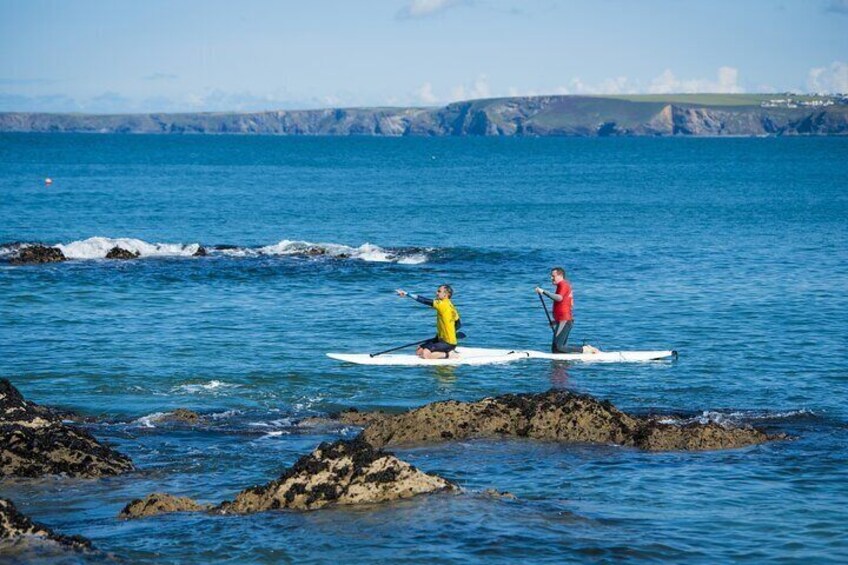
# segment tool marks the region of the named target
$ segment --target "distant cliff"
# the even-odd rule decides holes
[[[355,135],[380,136],[745,136],[770,135],[848,135],[848,105],[845,98],[818,100],[808,97],[797,103],[780,99],[780,95],[670,95],[605,97],[575,96],[547,96],[488,99],[454,103],[440,108],[364,108],[226,113],[137,114],[111,115],[28,113],[0,113],[0,132],[67,132],[177,134]]]

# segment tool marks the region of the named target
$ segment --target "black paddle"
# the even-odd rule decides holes
[[[541,302],[545,312],[547,320],[548,320],[549,326],[554,334],[556,331],[552,319],[547,308],[547,306],[541,294],[537,294]]]
[[[393,348],[379,352],[368,354],[371,358],[387,353],[410,347],[422,344],[434,338],[428,338],[423,340],[403,345]],[[461,331],[456,334],[458,339],[462,339],[466,337],[465,333]]]

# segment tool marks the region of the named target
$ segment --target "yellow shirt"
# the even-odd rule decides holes
[[[436,324],[437,322],[437,337],[448,344],[455,345],[457,344],[456,328],[455,324],[460,318],[458,311],[449,299],[442,300],[436,299],[433,302],[433,307],[436,311],[437,315]]]

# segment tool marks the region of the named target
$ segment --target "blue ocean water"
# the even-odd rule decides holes
[[[65,533],[84,535],[103,551],[136,563],[430,561],[843,562],[848,554],[848,340],[848,138],[706,139],[398,139],[0,134],[0,260],[20,241],[60,245],[72,261],[52,265],[16,266],[0,261],[0,371],[31,400],[101,417],[89,430],[133,458],[138,472],[104,480],[5,481],[0,490],[28,515]],[[543,391],[554,387],[587,393],[628,411],[753,425],[794,438],[744,449],[699,453],[648,453],[616,447],[563,445],[525,441],[470,441],[394,450],[402,459],[461,483],[464,494],[430,496],[382,506],[225,517],[187,514],[124,522],[115,517],[128,501],[158,490],[218,503],[250,485],[267,482],[322,441],[354,436],[359,429],[297,425],[299,419],[351,407],[397,411],[444,399],[473,400],[502,393]],[[325,351],[371,352],[427,337],[434,331],[431,311],[392,292],[398,287],[429,295],[443,282],[452,284],[470,346],[547,349],[550,335],[533,286],[547,284],[548,268],[564,265],[575,288],[575,337],[606,349],[678,349],[678,361],[630,365],[572,365],[536,360],[498,366],[442,368],[355,367],[331,361]],[[210,423],[195,429],[151,422],[151,415],[182,407],[206,414]],[[121,245],[142,251],[140,260],[120,262],[101,259],[120,238]],[[517,501],[493,499],[481,494],[487,488],[511,491]],[[191,257],[200,244],[211,254]]]

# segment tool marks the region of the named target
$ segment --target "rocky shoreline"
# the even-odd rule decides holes
[[[448,401],[436,402],[398,414],[349,410],[328,417],[304,420],[305,426],[331,422],[364,428],[355,439],[322,443],[269,483],[245,488],[232,499],[215,505],[160,492],[129,502],[117,516],[122,519],[141,518],[176,512],[206,512],[212,514],[242,515],[275,510],[310,511],[330,506],[384,503],[427,494],[462,491],[457,482],[420,470],[383,449],[390,446],[424,445],[479,438],[517,438],[579,444],[617,445],[650,451],[695,451],[739,448],[787,438],[784,434],[771,435],[751,427],[731,427],[714,423],[666,424],[660,416],[634,416],[619,410],[609,402],[566,391],[552,390],[542,393],[507,394],[471,402]],[[129,458],[102,444],[85,431],[65,423],[65,413],[27,401],[8,380],[0,379],[0,478],[54,475],[94,478],[128,472],[135,468]],[[11,501],[0,500],[2,523],[0,539],[5,542],[27,536],[41,536],[75,549],[91,547],[83,538],[60,536],[19,514]],[[159,421],[173,422],[194,427],[204,423],[204,416],[184,408],[160,415]],[[489,489],[482,495],[503,500],[515,500],[514,495]]]

